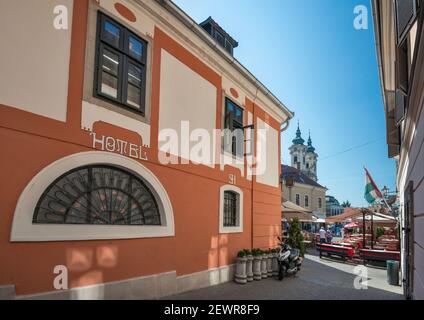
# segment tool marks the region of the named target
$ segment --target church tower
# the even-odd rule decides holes
[[[300,128],[298,122],[298,127],[296,132],[296,136],[294,140],[292,140],[293,145],[289,148],[291,157],[291,166],[296,168],[302,171],[306,171],[306,158],[307,146],[304,145],[305,140],[301,137],[301,133]]]
[[[315,148],[313,147],[311,137],[309,132],[309,137],[307,145],[306,160],[306,170],[305,174],[306,174],[312,179],[317,182],[317,161],[318,155],[315,151]]]
[[[302,138],[299,124],[296,132],[296,136],[294,140],[292,140],[293,143],[291,147],[289,148],[291,157],[291,166],[300,170],[301,171],[313,180],[316,181],[318,180],[317,175],[317,163],[318,155],[315,151],[315,149],[312,144],[310,133],[307,145],[304,144],[305,140]]]

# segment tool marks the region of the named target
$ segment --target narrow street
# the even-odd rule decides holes
[[[402,289],[400,286],[391,286],[387,284],[386,277],[386,269],[375,267],[368,268],[368,289],[358,290],[354,288],[354,280],[356,276],[354,273],[354,264],[338,262],[324,258],[322,259],[314,255],[307,254],[304,261],[303,267],[296,277],[290,277],[286,278],[281,282],[275,279],[265,279],[244,285],[240,285],[232,282],[208,288],[201,289],[167,297],[163,299],[190,300],[190,299],[201,300],[238,300],[251,299],[274,300],[295,300],[299,299],[314,300],[324,299],[325,300],[340,300],[344,299],[355,300],[403,300]]]

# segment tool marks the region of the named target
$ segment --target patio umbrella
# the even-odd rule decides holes
[[[352,222],[344,226],[344,229],[352,229],[359,228],[359,226],[356,222]]]

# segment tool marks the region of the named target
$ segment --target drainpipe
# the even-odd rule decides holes
[[[283,122],[281,123],[280,128],[280,138],[281,136],[281,134],[289,128],[289,122],[291,119],[292,118],[288,118]],[[291,201],[291,186],[289,189],[289,201]],[[280,189],[282,193],[282,191],[283,185],[281,185]],[[280,156],[282,159],[282,152],[280,152]],[[280,147],[281,145],[281,139],[280,140]],[[281,183],[283,183],[282,180],[280,179]],[[281,176],[282,172],[281,171],[280,178],[281,178]],[[293,112],[293,116],[294,118],[294,114]],[[281,168],[281,163],[280,166]],[[281,220],[280,223],[281,225]]]
[[[253,206],[254,200],[253,202],[254,192],[254,176],[256,176],[252,174],[251,189],[251,249],[253,249],[254,239],[254,233],[253,217],[254,211]],[[286,130],[287,130],[289,126],[289,122],[294,116],[294,112],[292,112],[287,118],[286,120],[281,123],[280,128],[280,134]],[[253,123],[254,125],[255,117],[255,109],[258,92],[261,88],[256,87],[256,92],[255,96],[253,100],[253,108],[252,113],[253,117]],[[253,139],[254,143],[253,148],[253,156],[257,155],[256,154],[255,141],[257,140]],[[254,139],[255,137],[255,131],[254,133]]]
[[[292,119],[288,118],[280,125],[280,133],[281,133],[287,130],[289,126],[289,121]],[[282,126],[285,125],[282,129],[281,126]],[[293,115],[294,117],[294,112]]]
[[[254,224],[253,214],[254,216],[253,200],[254,194],[253,189],[254,191],[254,178],[255,180],[257,175],[253,174],[254,167],[253,167],[256,154],[256,134],[255,127],[253,130],[253,138],[252,155],[252,163],[251,188],[251,250],[253,250],[254,246],[254,230],[253,232],[254,227],[253,222]],[[255,123],[255,108],[258,91],[257,87],[255,96],[252,102],[252,121],[253,127]]]

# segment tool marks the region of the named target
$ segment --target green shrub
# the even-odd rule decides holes
[[[376,234],[377,239],[380,238],[383,234],[384,236],[384,229],[381,227],[377,227]]]
[[[237,257],[242,258],[246,257],[246,253],[245,250],[240,250],[237,255]]]
[[[290,228],[288,232],[288,236],[287,243],[293,248],[299,249],[300,250],[300,254],[303,258],[304,257],[305,251],[304,243],[303,242],[304,238],[301,232],[300,223],[299,219],[294,217],[291,223]]]
[[[255,256],[261,256],[264,252],[264,251],[258,248],[254,248],[256,249],[252,249],[252,254]]]

